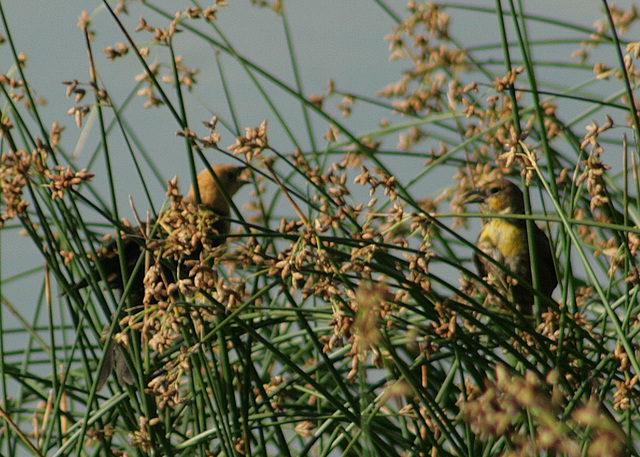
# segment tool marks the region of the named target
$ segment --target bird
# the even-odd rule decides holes
[[[214,177],[207,168],[197,175],[197,183],[200,195],[200,204],[205,208],[223,217],[221,228],[218,230],[221,235],[228,233],[229,227],[230,206],[228,201],[224,194],[220,189]],[[241,167],[230,165],[215,165],[212,168],[221,185],[229,198],[235,195],[239,189],[250,182],[240,177],[246,167]],[[196,204],[196,193],[192,185],[184,200],[189,203]]]
[[[217,178],[217,182],[208,168],[196,175],[200,199],[199,207],[212,213],[211,217],[204,215],[194,218],[195,224],[191,224],[199,232],[195,237],[192,231],[185,238],[192,238],[181,244],[189,247],[194,238],[198,240],[196,244],[201,250],[206,247],[214,248],[224,243],[230,228],[229,218],[231,214],[229,200],[243,186],[250,182],[240,178],[245,168],[231,165],[213,165],[212,169]],[[94,260],[95,268],[89,272],[93,280],[100,280],[99,268],[101,269],[106,283],[109,288],[123,292],[126,286],[120,262],[120,254],[117,243],[113,240],[103,247]],[[97,378],[96,390],[100,391],[106,383],[110,374],[115,371],[119,385],[134,385],[134,377],[125,362],[124,349],[117,347],[112,341],[104,347],[105,360]],[[127,228],[122,237],[122,251],[128,275],[132,273],[136,264],[147,248],[153,249],[154,244],[158,244],[156,239],[146,240],[147,224],[142,223],[140,227]],[[191,186],[187,195],[173,212],[169,210],[159,216],[162,227],[170,227],[169,231],[175,233],[181,230],[180,224],[185,222],[197,212],[195,188]],[[129,279],[132,283],[129,289],[129,296],[134,306],[142,302],[145,289],[144,280],[145,272],[140,267],[135,277]],[[90,279],[86,277],[71,286],[71,290],[79,290],[89,285]],[[196,261],[200,256],[200,252],[191,252],[190,258]],[[205,230],[200,226],[204,220],[212,225]],[[161,233],[170,239],[172,235],[160,229]],[[171,273],[169,267],[162,270],[167,276]],[[103,331],[103,337],[109,328],[108,324]]]
[[[476,251],[473,255],[473,261],[481,277],[493,279],[499,290],[515,303],[521,312],[528,317],[533,315],[534,294],[531,290],[532,286],[532,273],[528,240],[527,224],[525,219],[486,217],[476,243],[477,249],[496,262],[493,262]],[[464,199],[465,203],[479,203],[481,213],[488,216],[494,215],[525,214],[525,208],[523,194],[519,187],[507,179],[498,179],[489,182],[467,193]],[[537,291],[544,297],[551,299],[552,294],[558,283],[550,243],[545,233],[534,222],[533,227],[533,242],[537,267]],[[521,281],[511,277],[498,264],[528,283],[529,287],[524,286]]]
[[[230,205],[225,197],[225,193],[230,198],[243,186],[250,182],[240,178],[246,167],[241,166],[226,165],[215,165],[211,167],[224,191],[223,193],[208,168],[200,172],[197,176],[197,183],[200,195],[200,207],[211,212],[217,217],[210,219],[215,236],[208,240],[208,247],[217,247],[223,243],[230,228]],[[120,254],[116,241],[112,240],[100,249],[94,264],[99,263],[100,267],[96,266],[89,274],[96,280],[100,280],[99,268],[101,268],[106,282],[110,289],[123,291],[126,285],[124,280],[120,263]],[[127,273],[131,273],[139,258],[145,252],[145,239],[147,224],[143,223],[138,227],[126,227],[122,241],[123,254],[127,268]],[[130,291],[133,296],[140,298],[144,288],[142,282],[144,274],[143,269],[139,269],[139,273],[133,281]],[[196,193],[192,185],[187,195],[183,200],[187,204],[196,205]],[[71,290],[79,290],[89,285],[90,279],[86,277],[71,286]]]

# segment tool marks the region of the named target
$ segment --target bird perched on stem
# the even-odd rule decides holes
[[[527,221],[523,219],[509,218],[484,217],[483,226],[476,243],[479,250],[495,261],[493,262],[478,252],[474,252],[473,259],[480,276],[489,278],[498,289],[504,291],[506,296],[515,303],[523,314],[531,316],[535,296],[531,290],[533,281],[528,240]],[[524,199],[521,190],[513,183],[505,179],[499,179],[487,183],[467,193],[465,197],[465,203],[480,203],[480,212],[488,216],[494,215],[525,214]],[[537,271],[537,290],[542,296],[550,298],[557,284],[557,278],[554,265],[554,259],[547,236],[537,225],[533,224],[533,241]],[[521,280],[510,276],[507,271],[514,272]],[[522,284],[522,280],[527,282],[529,287]]]
[[[211,249],[225,242],[225,236],[229,231],[230,206],[226,197],[231,198],[241,187],[249,182],[240,178],[242,171],[246,168],[229,165],[213,165],[212,169],[224,191],[220,190],[217,182],[207,168],[198,174],[197,179],[200,196],[200,208],[211,212],[213,217],[207,219],[211,226],[206,228],[211,235],[206,240],[201,236],[191,237],[195,240],[200,240],[202,244]],[[99,264],[107,284],[112,289],[123,291],[125,287],[120,262],[120,256],[115,239],[101,249],[94,263]],[[145,250],[145,241],[147,225],[143,223],[140,227],[126,228],[122,241],[122,248],[128,275],[132,272],[140,256]],[[133,295],[139,297],[144,289],[142,282],[143,272],[141,268],[139,273],[133,280],[131,291]],[[192,185],[189,192],[182,202],[187,205],[195,205],[196,199],[194,189]],[[177,223],[166,220],[163,213],[159,218],[164,227],[181,223],[185,219],[178,219]],[[72,286],[73,291],[87,286],[90,282],[86,278]],[[102,279],[96,267],[90,273],[96,281]]]
[[[217,179],[207,169],[198,174],[197,181],[200,198],[200,205],[196,207],[196,193],[192,185],[185,199],[176,196],[175,181],[169,184],[169,193],[172,198],[172,207],[161,214],[151,226],[157,226],[157,232],[149,238],[147,224],[125,230],[122,236],[122,256],[115,240],[103,247],[94,261],[95,267],[89,274],[97,281],[102,278],[98,270],[102,270],[103,277],[110,288],[124,292],[126,284],[121,266],[121,256],[127,271],[127,276],[132,274],[138,261],[146,250],[152,252],[157,265],[163,266],[155,269],[161,278],[150,287],[151,291],[150,297],[145,296],[146,290],[145,269],[139,268],[134,277],[127,280],[132,283],[128,290],[128,295],[133,305],[138,305],[144,301],[166,297],[168,293],[164,278],[171,276],[173,270],[164,266],[160,259],[170,259],[179,261],[185,277],[191,277],[187,263],[198,271],[198,265],[205,258],[204,251],[209,251],[225,242],[225,237],[230,228],[229,218],[230,210],[229,200],[240,188],[249,182],[240,178],[245,167],[238,167],[230,165],[218,165],[211,167]],[[134,384],[134,378],[126,363],[123,351],[110,342],[105,348],[105,361],[98,376],[97,391],[101,390],[114,368],[120,385]],[[90,283],[86,278],[72,286],[72,290],[82,289]],[[197,288],[198,282],[194,281],[193,287]],[[159,288],[154,286],[165,285]]]

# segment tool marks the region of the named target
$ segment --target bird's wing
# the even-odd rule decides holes
[[[553,291],[556,287],[558,283],[554,262],[554,257],[551,248],[549,240],[545,233],[536,224],[534,243],[535,241],[537,263],[540,267],[538,270],[541,288],[544,295],[550,297]]]
[[[472,257],[472,260],[480,277],[481,278],[486,277],[488,272],[487,271],[485,267],[485,263],[486,259],[483,259],[479,252],[474,250]]]
[[[122,290],[124,286],[122,279],[122,275],[116,239],[109,241],[98,253],[100,255],[94,261],[94,267],[89,271],[89,275],[71,286],[71,290],[79,290],[88,286],[91,278],[96,281],[101,280],[98,263],[103,271],[107,282],[111,288]],[[142,227],[133,227],[125,229],[125,235],[122,240],[124,250],[124,254],[129,271],[132,270],[143,251],[144,239],[143,235],[146,225],[143,223]]]

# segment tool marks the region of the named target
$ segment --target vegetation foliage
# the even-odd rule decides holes
[[[331,82],[325,94],[306,94],[284,1],[253,2],[262,15],[279,18],[290,54],[293,84],[245,57],[223,33],[226,1],[204,8],[193,2],[170,11],[153,2],[104,1],[94,15],[82,13],[78,27],[86,44],[91,79],[65,81],[75,127],[42,123],[44,106],[29,82],[28,59],[13,38],[0,2],[4,51],[13,56],[12,66],[2,61],[0,234],[4,245],[22,231],[40,251],[43,268],[18,274],[43,291],[35,308],[4,294],[15,278],[3,264],[0,354],[0,454],[5,455],[127,455],[378,456],[518,455],[597,456],[635,455],[639,434],[638,271],[640,177],[637,171],[640,122],[637,101],[639,43],[622,38],[637,19],[635,8],[625,12],[603,2],[603,20],[593,25],[574,25],[570,18],[545,18],[529,14],[521,1],[498,1],[495,8],[410,1],[401,9],[379,0],[370,3],[396,24],[387,34],[390,58],[403,68],[397,79],[375,94],[356,93]],[[181,219],[150,230],[147,251],[134,268],[145,273],[145,297],[114,293],[94,279],[84,291],[72,287],[88,275],[106,234],[120,244],[126,203],[117,200],[113,144],[125,144],[149,199],[148,178],[164,164],[138,142],[130,106],[140,104],[173,117],[193,179],[206,162],[247,165],[253,188],[248,201],[236,202],[226,246],[211,249],[200,243],[197,262],[191,252],[207,215],[172,213],[181,197],[174,181],[167,188],[173,207],[155,208],[131,224],[155,220],[160,212]],[[524,316],[470,264],[476,234],[460,230],[479,217],[463,207],[464,194],[481,183],[507,176],[523,188],[528,213],[549,235],[560,281],[552,301],[537,298],[533,317]],[[219,54],[215,71],[226,87],[226,104],[208,120],[188,117],[201,70],[180,57],[186,38],[203,40]],[[235,110],[233,82],[224,77],[228,61],[241,66],[272,113],[261,125],[244,125]],[[140,69],[127,100],[113,100],[111,86],[124,83],[102,77],[105,58]],[[456,17],[490,18],[495,25],[495,42],[457,39]],[[94,156],[81,164],[64,138],[74,128],[90,130],[101,138]],[[103,390],[96,388],[111,347],[116,347],[132,377],[128,383],[112,376]],[[122,41],[102,50],[94,50],[97,14],[122,33]],[[348,118],[370,110],[384,111],[376,131],[352,131]],[[294,130],[277,103],[283,99],[298,104],[306,129]],[[574,49],[555,62],[535,59],[541,49]],[[437,189],[428,184],[444,173],[454,177],[450,185]],[[6,350],[6,341],[15,336],[26,341],[20,352]],[[273,144],[268,133],[281,132],[293,146]],[[551,30],[548,39],[531,38],[539,26]],[[560,70],[568,76],[551,82],[544,75]],[[135,31],[127,17],[144,14]],[[101,175],[109,189],[94,186]]]

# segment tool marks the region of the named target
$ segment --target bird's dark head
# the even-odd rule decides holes
[[[479,203],[481,212],[485,214],[524,214],[524,201],[522,192],[515,184],[508,180],[504,179],[498,179],[487,183],[469,192],[465,196],[464,203]]]

